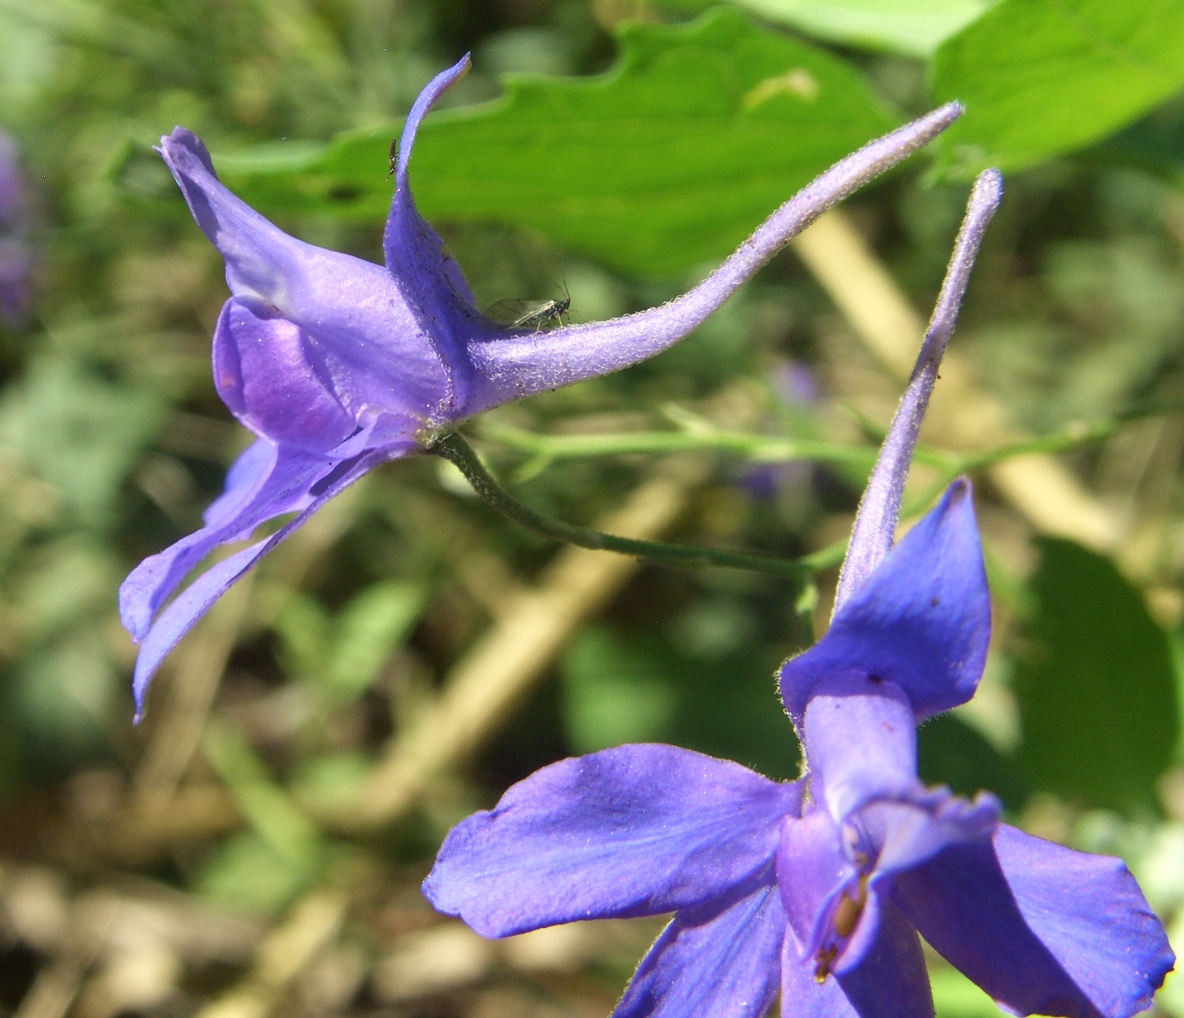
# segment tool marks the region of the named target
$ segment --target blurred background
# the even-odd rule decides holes
[[[676,570],[551,545],[492,514],[453,469],[426,457],[383,466],[335,501],[227,595],[167,662],[135,727],[128,681],[135,652],[116,615],[116,587],[132,565],[195,528],[247,436],[217,399],[210,379],[209,338],[226,290],[220,264],[150,146],[177,123],[203,136],[227,185],[301,239],[380,261],[389,144],[420,87],[468,50],[475,66],[424,125],[410,172],[418,201],[465,271],[479,304],[569,296],[575,322],[660,304],[698,279],[785,198],[846,151],[949,98],[963,98],[969,113],[943,140],[826,216],[689,339],[647,364],[489,414],[465,429],[505,485],[528,504],[559,519],[652,538],[838,561],[868,468],[908,373],[975,171],[999,164],[1007,179],[923,437],[905,508],[915,517],[949,476],[971,470],[995,602],[992,653],[979,696],[920,731],[921,774],[965,793],[991,787],[1024,829],[1080,848],[1123,855],[1184,950],[1184,764],[1179,725],[1184,558],[1184,100],[1184,13],[1177,4],[1091,0],[747,0],[722,8],[681,0],[0,0],[0,782],[0,1012],[24,1018],[307,1015],[606,1016],[660,921],[578,924],[493,944],[434,914],[417,890],[448,827],[548,761],[625,742],[657,739],[734,759],[778,779],[797,774],[798,747],[774,692],[773,670],[826,625],[835,569],[804,593],[785,580],[725,569]],[[938,1015],[995,1015],[990,999],[934,959]],[[1156,1006],[1184,1018],[1184,979],[1169,981]]]

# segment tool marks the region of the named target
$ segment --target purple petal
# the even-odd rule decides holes
[[[1075,1018],[1126,1018],[1150,1006],[1154,993],[1175,961],[1162,927],[1121,860],[1073,851],[1000,824],[992,844],[958,845],[932,858],[927,864],[897,877],[892,897],[929,943],[1006,1008],[1017,1014],[1037,1013]]]
[[[405,122],[400,139],[395,175],[395,191],[384,234],[384,253],[388,269],[398,279],[422,333],[433,343],[439,357],[454,368],[451,380],[455,388],[448,395],[456,414],[473,412],[469,405],[472,368],[468,353],[471,343],[505,332],[476,312],[465,279],[439,236],[419,214],[413,200],[407,173],[413,145],[421,120],[438,98],[470,69],[470,60],[467,53],[457,64],[436,76],[420,93]]]
[[[355,481],[385,456],[376,451],[346,463],[330,464],[306,486],[295,501],[306,506],[301,513],[269,537],[242,550],[213,566],[191,583],[154,621],[143,640],[137,659],[133,679],[133,690],[138,718],[142,715],[144,697],[148,684],[163,659],[221,595],[265,554],[301,526],[326,502]],[[142,615],[146,601],[141,570],[154,560],[148,559],[121,586],[121,605],[134,604],[133,611]],[[176,575],[177,566],[186,556],[178,554],[173,557],[170,579]],[[253,505],[237,516],[231,526],[235,526],[257,505]],[[187,546],[186,552],[194,552],[200,546],[200,542]],[[160,554],[165,557],[185,541]],[[160,597],[163,588],[159,587],[153,592]],[[172,580],[173,587],[180,579],[183,573]]]
[[[400,281],[382,267],[351,256],[322,249],[288,236],[228,191],[217,179],[205,147],[195,135],[178,127],[162,140],[160,151],[183,192],[195,220],[225,259],[227,281],[237,304],[250,308],[260,320],[281,316],[301,329],[305,347],[316,346],[323,355],[333,354],[347,369],[346,377],[333,379],[333,393],[344,405],[369,403],[379,394],[378,410],[403,411],[411,408],[428,423],[453,419],[458,411],[452,365],[441,360],[433,339],[426,334],[409,306]],[[367,393],[354,395],[353,386],[368,381]]]
[[[954,481],[939,503],[909,531],[853,597],[836,613],[824,638],[804,653],[784,663],[780,675],[781,694],[787,710],[798,724],[816,684],[826,676],[854,671],[896,683],[908,697],[918,722],[969,700],[981,676],[990,634],[990,602],[968,481]]]
[[[863,494],[837,588],[834,610],[836,615],[851,596],[862,587],[891,548],[909,464],[947,342],[951,336],[981,240],[1002,198],[1002,178],[996,170],[986,170],[977,178],[931,320],[910,379]]]
[[[917,785],[896,800],[876,800],[837,823],[821,808],[783,824],[777,859],[777,877],[788,922],[803,950],[803,958],[813,958],[820,971],[842,973],[861,963],[863,957],[876,941],[883,900],[895,875],[918,865],[952,845],[968,842],[986,843],[995,829],[999,808],[992,796],[981,797],[972,805],[942,789],[926,792]]]
[[[258,435],[316,453],[335,447],[357,430],[357,421],[334,395],[323,350],[312,344],[299,326],[273,313],[265,316],[232,298],[225,303],[216,326],[213,343],[213,371],[216,388],[224,403],[241,423]]]
[[[602,323],[582,324],[476,344],[470,351],[477,374],[476,388],[469,404],[472,412],[622,368],[659,353],[696,328],[783,246],[831,206],[923,146],[962,114],[961,106],[952,102],[869,144],[833,166],[777,210],[713,273],[687,293],[660,307]]]
[[[307,506],[312,485],[335,469],[337,462],[287,447],[277,447],[263,439],[246,449],[228,473],[225,492],[206,510],[207,525],[140,563],[120,587],[120,609],[123,623],[137,643],[145,637],[153,616],[188,573],[213,549],[226,542],[247,538],[262,523],[286,512],[297,511]]]
[[[908,797],[897,801],[886,800],[869,804],[859,811],[856,825],[862,840],[877,847],[876,871],[878,875],[889,875],[913,868],[953,845],[968,843],[986,843],[996,830],[1002,806],[993,793],[979,792],[972,802],[957,796],[943,786],[925,791],[919,790]]]
[[[873,799],[909,797],[918,787],[916,772],[916,734],[912,708],[906,695],[895,683],[884,679],[875,680],[859,671],[828,675],[817,684],[806,707],[802,727],[803,744],[811,776],[811,791],[815,799],[824,804],[833,822],[839,824]]]
[[[798,960],[813,958],[833,939],[833,917],[840,898],[845,893],[854,899],[858,891],[860,870],[844,851],[840,830],[823,809],[817,809],[800,819],[788,819],[783,826],[777,854],[776,873],[784,910],[801,952]],[[835,958],[846,943],[844,936],[836,947]]]
[[[482,935],[499,937],[579,919],[660,914],[722,896],[769,866],[776,850],[780,820],[799,808],[800,787],[773,782],[739,765],[669,746],[647,744],[624,746],[551,764],[510,788],[493,811],[480,811],[452,828],[422,889],[439,912],[460,917]]]
[[[782,961],[782,1015],[794,1018],[931,1018],[934,1012],[931,993],[918,934],[890,901],[884,901],[875,939],[864,953],[858,965],[841,974],[828,976],[820,983],[815,980],[816,967],[813,959],[802,960],[802,952],[792,933],[786,937]]]
[[[688,1018],[710,1015],[714,1018],[762,1018],[777,992],[782,945],[786,937],[786,925],[775,886],[761,886],[722,911],[705,908],[679,912],[646,954],[611,1018]]]
[[[208,527],[222,526],[232,520],[250,500],[253,489],[273,467],[277,450],[276,446],[267,439],[258,439],[242,452],[228,470],[224,483],[223,493],[208,506],[203,514],[203,519]]]

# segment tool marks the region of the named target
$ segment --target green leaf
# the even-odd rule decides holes
[[[624,743],[668,739],[677,701],[677,694],[667,662],[654,652],[628,644],[608,628],[591,627],[582,631],[569,647],[561,663],[564,698],[564,717],[570,741],[577,752],[588,753]]]
[[[933,966],[930,972],[930,981],[937,1018],[998,1018],[1000,1010],[986,993],[956,969],[944,966]]]
[[[664,741],[719,757],[732,759],[774,778],[788,778],[797,771],[797,741],[779,703],[772,675],[778,661],[767,653],[752,653],[751,634],[727,633],[733,623],[722,617],[724,606],[716,604],[692,615],[696,634],[692,640],[684,627],[665,639],[655,635],[641,638],[599,624],[588,627],[579,634],[561,661],[566,735],[573,749],[581,753],[635,741]],[[733,645],[735,635],[744,639],[740,646]]]
[[[923,58],[929,57],[942,42],[978,18],[989,6],[988,0],[733,0],[739,5],[772,21],[786,25],[825,41],[853,47]]]
[[[343,611],[338,621],[338,634],[333,654],[324,677],[331,693],[337,698],[354,699],[366,692],[378,676],[382,667],[416,622],[423,607],[425,594],[422,586],[410,582],[390,581],[372,586],[353,599]]]
[[[939,47],[932,65],[933,90],[938,99],[960,99],[968,112],[942,138],[943,168],[950,176],[967,177],[988,166],[1014,171],[1097,142],[1142,115],[1184,85],[1184,4],[1173,0],[1005,0]]]
[[[1014,682],[1020,708],[1023,737],[1019,760],[1034,787],[1082,799],[1085,803],[1125,811],[1144,809],[1154,802],[1156,779],[1172,759],[1178,736],[1178,708],[1175,676],[1168,638],[1149,615],[1142,598],[1107,559],[1071,541],[1047,538],[1040,540],[1041,564],[1032,584],[1036,602],[1035,614],[1026,622],[1017,658]]]
[[[918,731],[918,773],[927,784],[946,784],[955,792],[970,798],[981,789],[996,793],[1013,813],[1023,807],[1029,790],[1012,761],[1003,755],[981,734],[952,713],[946,713],[925,723]]]
[[[864,79],[845,62],[782,34],[758,29],[726,7],[685,26],[625,24],[617,31],[622,52],[615,67],[590,79],[507,76],[499,101],[430,115],[420,130],[410,173],[419,208],[432,220],[485,220],[535,229],[556,242],[631,274],[676,274],[725,255],[770,212],[831,163],[897,123],[873,95]],[[359,220],[381,220],[389,205],[388,147],[396,126],[343,135],[325,147],[275,145],[215,160],[228,185],[264,214],[319,213]]]

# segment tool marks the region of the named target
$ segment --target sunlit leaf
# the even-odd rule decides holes
[[[423,213],[433,220],[485,220],[533,228],[557,242],[629,273],[677,274],[729,251],[766,215],[832,162],[895,124],[853,67],[803,42],[752,26],[735,12],[723,8],[683,27],[625,23],[619,30],[621,54],[612,70],[592,78],[508,77],[501,100],[429,116],[419,134],[411,170],[413,187]],[[396,125],[343,136],[325,147],[280,144],[215,160],[227,184],[266,214],[315,212],[362,220],[381,220],[389,205],[388,150]]]
[[[1005,0],[939,47],[932,64],[933,88],[938,99],[960,99],[968,112],[941,138],[944,166],[951,175],[967,178],[988,165],[1014,171],[1091,144],[1130,123],[1184,85],[1184,5],[1175,0]]]
[[[772,21],[784,24],[822,40],[859,48],[891,52],[917,57],[928,57],[946,39],[979,17],[990,4],[985,0],[732,0],[737,4]]]

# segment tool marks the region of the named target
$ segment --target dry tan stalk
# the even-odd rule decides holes
[[[795,251],[831,297],[860,340],[891,374],[900,379],[908,378],[925,326],[897,285],[840,210],[830,210],[793,242]],[[1069,537],[1098,550],[1113,550],[1122,534],[1117,519],[1059,462],[1049,455],[1027,455],[996,464],[987,471],[993,483],[1024,517],[1042,532]],[[946,354],[927,420],[928,433],[940,435],[942,444],[954,449],[981,447],[1022,437],[1022,432],[1009,424],[1004,407],[993,397],[979,388],[967,359],[953,351]]]

